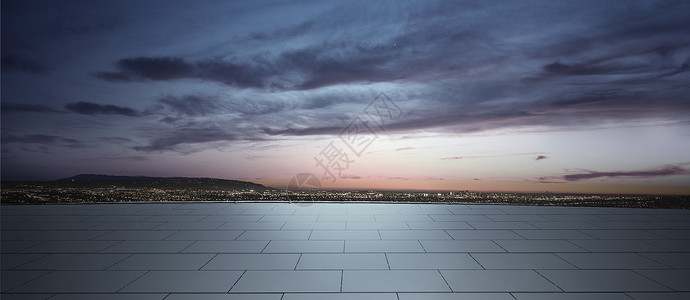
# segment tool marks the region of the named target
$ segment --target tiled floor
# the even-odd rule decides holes
[[[313,299],[441,300],[458,299],[690,299],[690,211],[641,209],[428,204],[230,203],[144,203],[136,204],[49,205],[41,206],[1,206],[1,299],[181,299],[270,300]]]

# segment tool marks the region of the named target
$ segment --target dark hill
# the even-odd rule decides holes
[[[98,188],[111,187],[134,188],[153,188],[173,190],[247,190],[264,191],[268,189],[263,185],[244,181],[209,178],[166,177],[125,176],[101,175],[97,174],[82,174],[54,181],[41,182],[42,185],[49,186],[71,188]]]

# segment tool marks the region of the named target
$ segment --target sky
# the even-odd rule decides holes
[[[149,176],[211,177],[248,180],[282,188],[298,174],[313,174],[324,188],[349,189],[489,190],[502,191],[690,194],[690,2],[684,1],[109,1],[2,1],[1,180],[52,180],[84,173]]]

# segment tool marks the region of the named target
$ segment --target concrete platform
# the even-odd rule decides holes
[[[414,300],[468,299],[690,299],[690,211],[641,209],[422,204],[380,204],[200,203],[1,206],[1,281],[2,299],[225,299],[229,300],[352,299]]]

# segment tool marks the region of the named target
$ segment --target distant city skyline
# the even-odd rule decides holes
[[[325,189],[452,190],[547,192],[690,194],[690,36],[690,3],[681,1],[264,1],[2,1],[1,180],[51,180],[83,173],[172,177],[207,177],[245,180],[277,187],[286,186],[296,174],[315,174]]]

